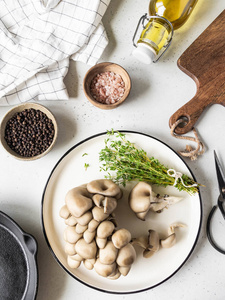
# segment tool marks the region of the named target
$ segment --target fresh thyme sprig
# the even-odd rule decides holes
[[[117,139],[111,139],[109,138],[105,139],[105,148],[100,151],[99,155],[99,159],[102,164],[100,166],[100,171],[105,171],[109,175],[105,175],[106,178],[111,179],[115,182],[124,186],[125,186],[128,181],[143,181],[158,185],[167,186],[173,186],[175,182],[175,178],[172,177],[166,172],[170,169],[166,167],[153,157],[149,158],[143,149],[138,149],[135,145],[125,138],[125,134],[112,130],[106,132],[110,136],[114,135]],[[180,191],[185,191],[192,195],[196,193],[200,184],[198,184],[192,179],[183,173],[182,177],[183,183],[178,179],[175,187]],[[109,171],[115,171],[113,175]],[[195,184],[197,186],[191,186]]]

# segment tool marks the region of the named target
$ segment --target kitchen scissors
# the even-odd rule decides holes
[[[219,188],[220,193],[218,198],[217,205],[214,205],[208,217],[206,230],[208,239],[212,246],[218,251],[223,254],[225,254],[225,250],[222,249],[217,245],[212,236],[210,228],[211,221],[214,213],[218,206],[221,212],[224,219],[225,219],[225,212],[223,204],[224,204],[225,200],[225,176],[223,172],[222,167],[218,159],[216,152],[214,151],[215,162],[216,168],[217,177]]]

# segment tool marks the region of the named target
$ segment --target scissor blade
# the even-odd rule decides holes
[[[225,199],[225,176],[223,172],[222,167],[217,156],[216,152],[214,151],[215,162],[216,168],[217,176],[219,187],[220,192],[223,198]]]

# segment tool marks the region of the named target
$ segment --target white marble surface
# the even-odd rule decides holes
[[[114,110],[104,111],[93,106],[85,99],[82,88],[82,80],[89,67],[83,64],[71,62],[66,82],[70,96],[70,100],[61,102],[51,101],[42,103],[54,113],[59,125],[59,136],[55,147],[47,156],[32,162],[24,162],[16,160],[10,156],[0,146],[0,209],[12,217],[26,231],[34,235],[38,242],[38,256],[39,284],[37,300],[100,299],[138,299],[172,299],[176,300],[187,299],[221,300],[225,298],[224,272],[225,268],[225,257],[210,246],[206,236],[206,220],[211,207],[217,202],[218,192],[213,154],[214,148],[225,167],[225,141],[224,137],[225,119],[225,112],[224,107],[217,105],[212,106],[204,112],[196,125],[198,131],[207,148],[205,154],[195,162],[185,159],[198,181],[205,185],[201,190],[203,206],[203,214],[202,227],[197,245],[191,257],[179,271],[170,279],[158,287],[138,294],[126,295],[115,295],[102,293],[89,288],[70,277],[56,262],[49,250],[42,232],[41,221],[41,205],[42,193],[47,179],[52,169],[60,157],[72,146],[78,142],[92,135],[112,128],[117,129],[135,130],[152,135],[166,143],[177,151],[185,148],[185,142],[176,139],[171,136],[168,124],[170,116],[179,108],[194,96],[196,89],[195,83],[177,68],[176,61],[183,52],[222,11],[225,7],[224,0],[200,0],[189,21],[186,26],[176,31],[171,47],[163,58],[156,64],[149,66],[140,63],[132,57],[132,37],[139,17],[147,11],[148,1],[128,0],[112,0],[103,21],[109,37],[109,44],[102,57],[101,61],[109,61],[121,64],[130,74],[132,81],[132,88],[130,96],[124,104]],[[216,211],[214,226],[221,246],[225,247],[225,223],[220,214]],[[8,110],[9,107],[0,107],[0,120]]]

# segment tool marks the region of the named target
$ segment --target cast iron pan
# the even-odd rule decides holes
[[[32,300],[36,298],[37,286],[38,281],[36,257],[37,249],[37,244],[34,238],[30,235],[22,231],[22,230],[12,219],[2,212],[0,210],[0,300]]]

